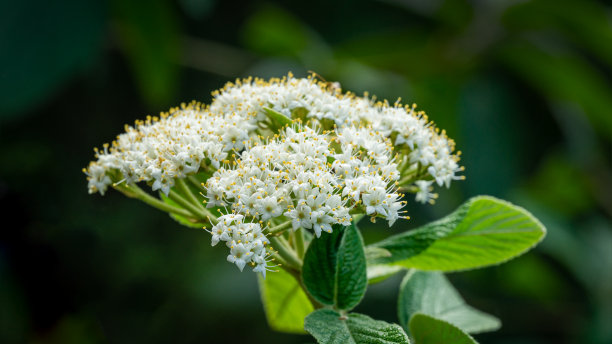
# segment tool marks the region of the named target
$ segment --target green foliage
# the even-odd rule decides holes
[[[303,326],[305,317],[314,310],[313,306],[302,288],[297,282],[293,276],[281,269],[277,272],[268,274],[265,279],[261,276],[258,277],[260,292],[267,320],[270,327],[277,331],[289,333],[305,333]]]
[[[415,343],[416,344],[444,344],[448,343],[459,344],[477,344],[477,342],[468,334],[451,324],[447,322],[425,314],[417,313],[411,319],[409,325],[412,337]]]
[[[412,231],[394,236],[377,243],[372,246],[387,249],[392,256],[374,259],[370,264],[388,264],[423,270],[454,271],[478,268],[502,263],[525,252],[542,240],[545,234],[545,227],[528,212],[524,209],[501,200],[487,196],[481,196],[470,199],[454,212],[444,218]]]
[[[326,309],[320,309],[307,316],[304,325],[306,330],[315,337],[318,343],[323,344],[358,344],[362,343],[377,344],[405,344],[409,343],[408,338],[400,326],[376,320],[361,314],[353,313],[346,315],[342,315],[334,310]]]
[[[355,307],[360,301],[364,294],[367,287],[366,260],[361,235],[353,223],[350,227],[335,226],[332,233],[322,233],[321,237],[313,240],[310,244],[304,258],[304,264],[302,270],[303,281],[308,291],[315,299],[323,304],[333,306],[338,309],[349,310]]]
[[[407,329],[411,318],[414,314],[422,313],[450,323],[469,333],[477,333],[496,330],[502,325],[497,318],[470,307],[465,302],[442,273],[437,272],[409,271],[401,283],[398,301],[398,317],[402,326]]]

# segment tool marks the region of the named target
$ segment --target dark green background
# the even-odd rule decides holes
[[[127,1],[3,1],[0,6],[0,206],[2,218],[0,241],[0,343],[312,343],[312,338],[275,333],[267,328],[253,273],[241,273],[226,261],[223,247],[211,248],[206,232],[181,227],[164,214],[111,191],[104,197],[88,195],[82,169],[93,157],[93,147],[112,140],[127,123],[193,99],[209,103],[211,91],[239,76],[284,76],[289,70],[302,77],[310,69],[356,93],[367,91],[381,98],[417,103],[458,142],[467,180],[442,191],[436,206],[407,205],[411,221],[399,221],[392,229],[361,224],[367,242],[408,229],[450,212],[470,195],[488,194],[508,199],[533,211],[548,226],[548,238],[533,252],[502,266],[449,276],[470,303],[503,319],[502,330],[477,336],[482,343],[612,343],[612,6],[601,1],[505,1],[397,0],[370,1]],[[370,288],[358,311],[387,321],[396,321],[395,301],[399,280],[395,278]]]

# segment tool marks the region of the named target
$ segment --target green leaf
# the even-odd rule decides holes
[[[448,343],[457,344],[478,344],[471,336],[455,326],[447,322],[425,314],[417,313],[410,320],[409,327],[415,344],[444,344]]]
[[[397,265],[377,264],[372,265],[367,265],[367,276],[369,284],[373,284],[381,282],[401,271],[405,269],[404,267]]]
[[[413,271],[408,272],[401,284],[398,300],[398,316],[401,325],[407,328],[410,318],[413,314],[420,313],[432,316],[450,323],[469,333],[477,333],[496,330],[502,325],[497,318],[475,309],[466,304],[459,294],[441,272]]]
[[[323,232],[321,237],[312,240],[305,255],[302,276],[305,285],[309,293],[318,301],[326,305],[332,305],[339,309],[349,310],[355,307],[361,300],[367,287],[366,260],[361,235],[353,223],[350,227],[335,226],[331,234]]]
[[[303,330],[304,318],[315,309],[312,305],[307,296],[294,277],[281,268],[278,272],[269,273],[265,279],[259,274],[259,284],[260,292],[267,320],[270,327],[276,331],[301,334],[306,332]]]
[[[327,309],[321,309],[312,313],[306,317],[304,324],[305,329],[321,344],[357,344],[362,343],[375,344],[392,344],[409,343],[409,339],[400,326],[376,320],[364,315],[355,313],[344,316],[333,310]]]
[[[188,227],[192,228],[203,229],[204,223],[199,222],[195,219],[185,217],[181,215],[170,213],[169,216],[180,224]],[[166,203],[178,208],[182,208],[179,204],[169,198],[163,193],[159,192],[160,199]]]
[[[371,264],[389,264],[422,270],[455,271],[478,268],[502,263],[518,256],[535,246],[545,235],[546,231],[543,225],[526,210],[510,203],[490,196],[478,196],[469,200],[451,214],[439,220],[412,231],[391,237],[373,245],[388,250],[392,256],[375,259]]]
[[[291,118],[287,117],[282,114],[271,109],[266,107],[264,107],[265,112],[268,117],[272,122],[274,124],[278,127],[282,127],[285,125],[291,124],[292,122]]]
[[[372,261],[381,258],[391,257],[391,252],[383,248],[377,247],[369,246],[365,248],[365,252],[366,260],[368,261]]]
[[[367,273],[368,283],[371,284],[377,283],[382,281],[404,269],[403,267],[395,265],[391,265],[370,263],[380,258],[384,258],[391,257],[391,253],[386,249],[370,246],[365,248],[365,252],[367,265]]]

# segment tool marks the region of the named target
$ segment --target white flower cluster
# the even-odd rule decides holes
[[[96,152],[96,159],[83,171],[88,175],[89,193],[104,193],[110,185],[120,189],[122,182],[129,186],[144,180],[155,191],[159,190],[183,206],[178,214],[192,213],[195,223],[211,222],[212,245],[224,240],[230,249],[228,259],[242,270],[245,265],[253,266],[255,271],[265,273],[271,252],[264,225],[311,229],[318,238],[323,231],[331,232],[334,225],[348,225],[353,215],[365,214],[386,219],[390,225],[402,217],[404,202],[398,190],[414,193],[417,202],[432,203],[436,198],[432,184],[448,187],[453,180],[460,179],[459,154],[454,153],[454,143],[414,106],[391,105],[349,93],[342,93],[338,86],[318,81],[313,77],[299,79],[290,76],[268,81],[250,78],[227,84],[223,89],[213,92],[214,99],[210,106],[192,103],[129,126],[113,143]],[[184,182],[173,188],[177,179],[187,178],[196,188],[201,181],[208,207],[202,207]],[[178,212],[175,206],[166,204],[161,206],[145,194],[141,195],[148,203],[170,212]],[[206,173],[195,176],[204,167]]]
[[[229,150],[242,150],[251,133],[256,127],[256,121],[254,117],[247,114],[228,113],[214,114],[199,104],[194,103],[171,109],[169,113],[162,113],[160,118],[148,117],[146,121],[137,121],[135,127],[126,126],[126,132],[118,136],[112,145],[105,144],[103,150],[96,150],[97,161],[91,163],[84,172],[88,175],[90,193],[100,192],[102,195],[113,181],[108,175],[119,172],[119,177],[114,182],[134,183],[142,181],[151,182],[153,191],[160,190],[167,195],[176,178],[183,178],[189,174],[197,172],[202,164],[209,164],[216,168],[220,167],[220,162],[227,158]]]
[[[323,230],[331,233],[333,224],[349,225],[351,220],[350,211],[358,207],[363,207],[367,215],[385,217],[390,225],[399,218],[403,204],[392,182],[400,176],[396,166],[391,159],[392,147],[385,139],[365,129],[345,128],[335,133],[321,133],[306,126],[297,125],[285,129],[274,139],[266,143],[255,142],[246,148],[232,167],[221,167],[207,182],[207,208],[231,206],[231,213],[222,216],[241,219],[248,217],[255,221],[266,221],[282,218],[290,222],[294,231],[299,228],[312,229],[318,238]],[[241,222],[222,221],[212,228],[214,246],[219,234],[228,238],[234,233],[243,232]],[[341,151],[336,152],[330,148],[333,142],[340,143]],[[247,256],[257,256],[256,252],[246,251]],[[264,268],[253,262],[260,270]]]
[[[423,181],[434,180],[438,185],[449,187],[452,180],[464,179],[456,174],[464,169],[458,165],[459,157],[453,154],[455,144],[443,133],[436,129],[423,112],[417,112],[415,104],[411,107],[397,105],[391,106],[385,102],[375,102],[366,97],[357,97],[350,93],[341,93],[339,89],[331,87],[324,83],[315,81],[311,78],[301,79],[291,77],[268,81],[248,79],[238,85],[230,84],[217,94],[210,110],[221,113],[234,112],[241,115],[256,114],[261,120],[265,113],[265,108],[269,108],[290,118],[306,113],[306,118],[319,120],[324,129],[332,129],[327,123],[335,124],[339,128],[354,125],[365,124],[373,131],[392,139],[397,153],[402,153],[406,163],[423,172],[418,175]],[[416,200],[424,203],[434,200],[430,197],[422,197],[422,193]]]
[[[368,131],[347,128],[339,132],[337,137],[319,132],[306,126],[284,129],[279,137],[265,144],[256,143],[243,152],[234,167],[219,169],[207,182],[208,207],[225,206],[229,204],[234,212],[265,221],[282,216],[291,219],[294,230],[300,227],[313,230],[318,238],[323,230],[331,233],[333,224],[349,225],[350,221],[349,211],[358,204],[365,204],[367,215],[382,215],[392,224],[399,216],[399,210],[402,205],[392,183],[400,175],[390,156],[392,149],[389,145],[368,136]],[[341,152],[334,152],[330,146],[333,140],[341,143]],[[373,149],[365,154],[359,152],[364,146]]]
[[[270,242],[264,234],[260,223],[252,223],[244,222],[244,216],[237,214],[228,214],[220,217],[217,223],[210,232],[212,235],[212,245],[215,246],[219,241],[223,241],[230,250],[230,254],[226,257],[228,261],[234,264],[242,271],[246,264],[254,266],[253,271],[262,273],[265,278],[266,271],[271,271],[268,265],[270,254],[266,247]]]

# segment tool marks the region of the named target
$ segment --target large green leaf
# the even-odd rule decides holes
[[[445,321],[420,313],[416,313],[411,319],[409,325],[412,337],[415,343],[416,344],[478,344],[471,336],[455,326]]]
[[[409,343],[409,339],[400,326],[376,320],[364,315],[355,313],[343,316],[337,312],[329,309],[320,309],[307,316],[304,323],[305,330],[315,337],[318,343],[323,344],[358,344],[362,343],[373,344],[392,344]]]
[[[329,234],[324,232],[321,237],[312,240],[305,255],[302,276],[305,285],[309,293],[318,301],[326,305],[334,305],[337,309],[349,310],[355,307],[360,301],[364,294],[367,286],[366,261],[362,237],[353,223],[350,227],[335,226],[333,232]]]
[[[423,270],[454,271],[478,268],[502,263],[524,253],[542,240],[546,232],[544,226],[526,210],[510,203],[490,196],[478,196],[469,200],[451,214],[439,220],[412,231],[391,237],[373,245],[387,250],[391,253],[391,257],[379,257],[367,263],[372,264],[385,264],[396,265]]]
[[[314,310],[314,309],[306,294],[293,276],[281,269],[280,271],[267,274],[266,279],[259,275],[259,284],[260,292],[267,320],[270,327],[277,331],[291,333],[305,333],[303,326],[305,317]]]
[[[502,323],[496,318],[469,306],[465,302],[442,273],[411,270],[405,277],[401,284],[398,300],[398,316],[401,325],[407,328],[411,315],[418,313],[426,314],[448,322],[469,333],[477,333],[496,330]]]

